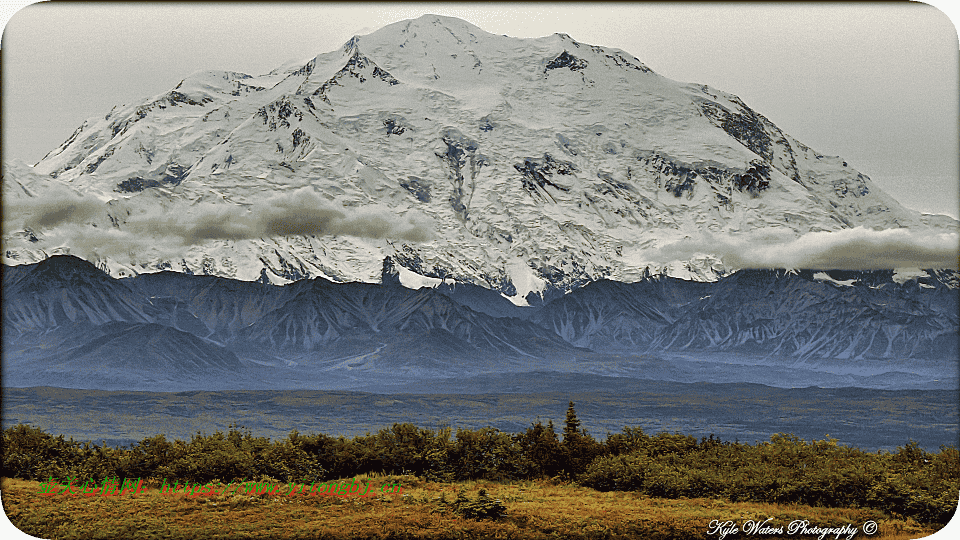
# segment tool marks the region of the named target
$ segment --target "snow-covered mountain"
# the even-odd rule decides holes
[[[117,277],[169,270],[278,284],[316,276],[335,282],[379,282],[387,258],[403,283],[414,287],[450,279],[495,290],[522,306],[550,289],[568,290],[600,278],[629,283],[657,274],[710,282],[736,268],[708,248],[675,260],[660,249],[697,233],[738,234],[765,229],[789,236],[851,228],[957,230],[955,219],[925,216],[904,208],[841,158],[822,155],[789,136],[731,93],[663,78],[625,51],[580,43],[563,33],[532,40],[490,34],[461,20],[433,15],[397,23],[349,41],[340,49],[257,76],[212,70],[189,76],[171,90],[84,122],[69,139],[34,166],[7,164],[2,195],[23,226],[5,235],[5,263],[32,263],[54,253],[80,254]]]

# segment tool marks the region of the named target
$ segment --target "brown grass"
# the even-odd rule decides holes
[[[47,539],[113,539],[370,538],[422,539],[487,538],[545,539],[550,538],[609,539],[625,538],[718,540],[719,534],[707,535],[710,520],[735,521],[774,519],[769,524],[786,527],[793,520],[807,519],[812,526],[833,527],[851,524],[859,528],[868,519],[879,524],[879,534],[868,537],[861,532],[854,538],[910,539],[924,537],[938,530],[874,510],[731,502],[707,499],[654,499],[627,492],[600,492],[579,486],[542,481],[527,481],[503,484],[485,482],[445,483],[424,482],[412,477],[370,477],[374,485],[400,480],[404,487],[402,495],[389,495],[372,498],[302,497],[229,495],[211,496],[161,495],[156,487],[147,493],[119,497],[41,496],[39,482],[2,478],[3,507],[12,522],[27,534]],[[481,487],[507,507],[508,516],[498,521],[475,521],[437,510],[440,494],[452,501],[461,487],[473,499]],[[756,538],[817,538],[813,536],[752,535]],[[725,540],[751,537],[742,533],[727,536]]]

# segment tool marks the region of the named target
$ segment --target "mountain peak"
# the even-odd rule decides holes
[[[448,29],[459,29],[477,33],[488,34],[487,32],[476,26],[460,18],[449,16],[433,14],[425,14],[421,16],[404,22],[410,23],[406,28],[406,31],[419,28],[436,27],[442,27]]]
[[[495,36],[464,20],[454,17],[430,14],[426,14],[416,18],[399,21],[388,25],[368,34],[359,36],[359,40],[376,42],[382,40],[392,41],[408,39],[415,36],[435,39],[444,36],[452,36],[458,39],[470,38],[472,36],[475,40]]]
[[[354,35],[351,39],[346,42],[342,48],[342,49],[345,54],[349,54],[357,49],[359,42],[360,38],[358,35]]]

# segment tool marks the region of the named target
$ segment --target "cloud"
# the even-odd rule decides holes
[[[105,203],[96,197],[79,195],[65,190],[48,190],[39,196],[33,197],[21,196],[4,202],[3,231],[5,235],[26,228],[33,230],[50,229],[61,226],[85,224],[100,217],[105,217]]]
[[[184,247],[180,243],[139,234],[110,227],[64,227],[55,229],[43,235],[42,245],[46,249],[62,246],[69,248],[69,252],[91,262],[102,258],[110,258],[126,264],[153,259],[168,260],[178,260],[184,256]]]
[[[174,204],[162,209],[155,207],[138,207],[136,200],[121,202],[111,207],[95,197],[61,194],[19,199],[11,202],[5,213],[13,218],[4,221],[4,234],[25,229],[49,231],[45,236],[57,235],[52,229],[89,225],[92,220],[108,224],[107,211],[120,218],[122,230],[164,241],[175,241],[183,245],[198,245],[210,240],[239,240],[287,236],[312,235],[321,236],[340,235],[422,242],[431,240],[433,227],[422,218],[400,218],[389,209],[378,205],[349,210],[335,207],[308,188],[276,196],[248,206],[226,205],[222,203]],[[97,238],[109,239],[101,234],[94,234]]]
[[[910,267],[929,268],[958,268],[960,264],[960,235],[932,230],[916,231],[905,229],[874,230],[858,227],[836,231],[807,233],[798,237],[788,229],[765,229],[742,234],[719,235],[705,232],[661,247],[650,254],[654,260],[686,260],[696,255],[711,254],[718,256],[729,268],[789,268],[862,270]]]

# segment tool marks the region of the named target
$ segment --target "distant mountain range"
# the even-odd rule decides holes
[[[415,290],[402,286],[389,258],[383,266],[382,283],[334,283],[318,277],[281,286],[168,271],[115,280],[88,262],[72,256],[54,256],[38,263],[3,268],[3,380],[5,386],[49,385],[81,388],[160,390],[247,388],[388,388],[435,379],[449,381],[486,374],[545,372],[583,373],[686,382],[701,381],[758,382],[775,386],[863,386],[883,388],[955,388],[958,384],[958,273],[954,271],[919,271],[909,275],[892,272],[740,271],[711,284],[654,275],[634,283],[599,280],[537,306],[517,307],[496,292],[464,283]]]
[[[118,278],[166,270],[278,284],[314,277],[336,282],[378,282],[385,257],[409,286],[445,279],[498,291],[518,305],[546,302],[552,291],[568,291],[598,280],[637,282],[652,274],[712,282],[740,267],[708,242],[685,255],[662,250],[704,232],[725,237],[764,231],[788,240],[810,233],[855,229],[957,232],[957,220],[907,210],[840,157],[825,156],[794,139],[734,95],[710,87],[667,80],[624,51],[579,42],[564,34],[526,40],[491,34],[458,19],[430,15],[394,24],[345,43],[341,48],[255,76],[225,70],[191,74],[172,89],[83,122],[69,139],[33,166],[7,163],[3,175],[5,220],[19,225],[4,234],[6,264],[34,263],[58,253],[79,254]],[[656,334],[658,348],[686,343],[727,349],[783,335],[780,319],[723,320],[713,329],[692,323],[666,331],[685,316],[679,306],[648,308],[641,302],[623,309],[643,317],[643,326],[608,335],[613,348]],[[322,318],[320,327],[284,313],[280,329],[257,326],[241,329],[196,313],[212,334],[204,340],[239,339],[266,350],[288,351],[345,336],[344,327],[360,320],[374,330],[382,322],[371,314],[338,307],[337,315],[303,297],[299,308]],[[507,329],[448,304],[444,295],[421,293],[416,307],[389,307],[383,314],[400,330],[427,325],[438,348],[448,332],[464,343],[492,350],[553,346],[550,336],[536,346],[515,343]],[[835,354],[859,355],[863,351],[906,350],[897,332],[878,341],[825,346]],[[557,314],[542,322],[576,343],[598,344],[603,339]],[[250,285],[251,300],[268,318],[279,299]],[[820,332],[808,326],[808,337],[778,347],[804,355]],[[445,313],[445,323],[420,317],[424,311]],[[476,334],[459,334],[467,319]]]

